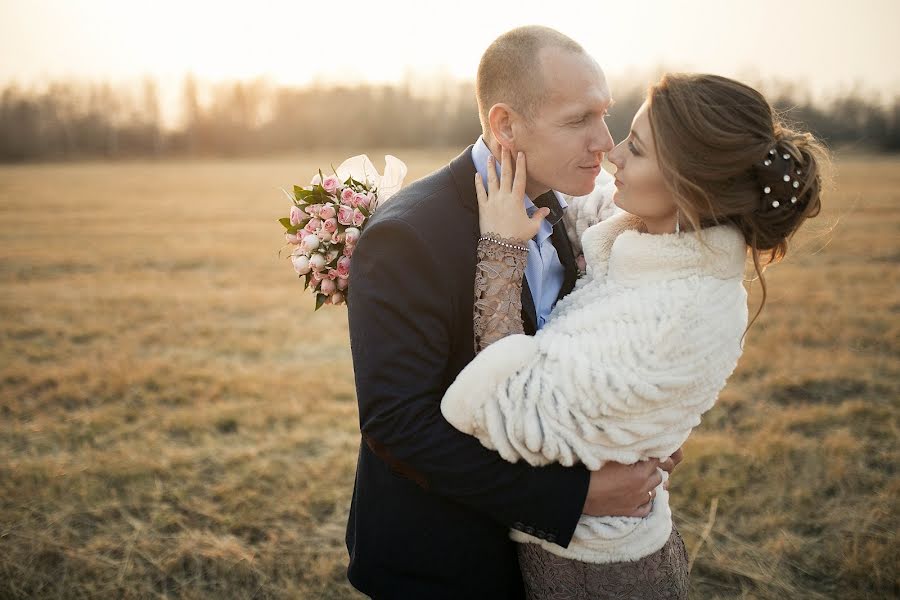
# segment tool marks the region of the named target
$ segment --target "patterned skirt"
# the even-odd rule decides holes
[[[587,563],[561,557],[547,551],[537,544],[518,544],[518,555],[528,600],[585,599],[683,600],[687,598],[689,585],[688,558],[682,537],[673,524],[671,534],[664,546],[654,553],[633,561],[606,563]]]

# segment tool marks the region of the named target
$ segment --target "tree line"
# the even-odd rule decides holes
[[[194,156],[246,156],[324,148],[375,147],[434,147],[463,146],[472,142],[480,132],[472,82],[441,81],[424,92],[411,79],[395,84],[280,86],[261,80],[202,85],[193,77],[187,76],[180,87],[182,119],[177,127],[166,127],[163,117],[158,83],[146,78],[136,91],[117,88],[107,83],[53,82],[40,89],[7,84],[0,94],[0,162],[13,162],[89,158]],[[849,91],[823,104],[800,98],[794,87],[784,85],[782,90],[767,91],[774,107],[794,122],[802,123],[832,146],[850,146],[871,151],[900,152],[900,94],[888,105]],[[607,122],[616,140],[627,136],[633,115],[644,99],[646,85],[636,83],[627,88],[617,84],[616,106]]]

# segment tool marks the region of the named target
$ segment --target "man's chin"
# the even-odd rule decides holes
[[[576,197],[585,196],[591,193],[595,188],[594,180],[591,180],[589,184],[587,183],[581,185],[577,187],[576,186],[572,186],[564,188],[555,188],[560,192],[569,196]]]

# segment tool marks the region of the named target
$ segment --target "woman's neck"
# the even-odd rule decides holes
[[[670,216],[659,218],[650,218],[640,217],[642,224],[639,230],[640,232],[658,235],[661,234],[675,233],[675,225],[676,213],[672,213]],[[681,229],[685,229],[682,223]]]

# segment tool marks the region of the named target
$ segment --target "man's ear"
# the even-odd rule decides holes
[[[504,103],[498,103],[493,105],[489,111],[488,117],[488,121],[492,137],[499,145],[508,149],[513,152],[515,148],[515,137],[513,129],[513,122],[518,118],[518,114],[508,105]]]

